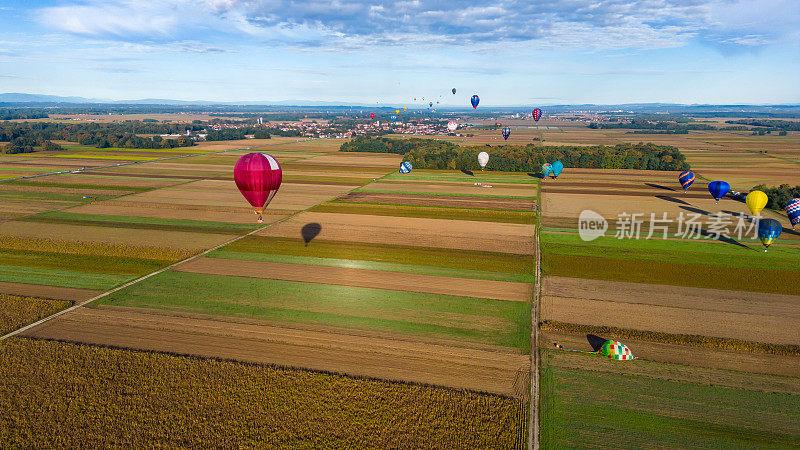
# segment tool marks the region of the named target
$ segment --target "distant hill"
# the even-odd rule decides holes
[[[99,101],[96,99],[90,99],[82,97],[67,97],[52,95],[17,93],[2,93],[0,96],[0,102],[9,103],[23,103],[27,102],[36,103],[95,103]]]

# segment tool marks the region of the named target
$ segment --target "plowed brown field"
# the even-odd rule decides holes
[[[700,335],[781,344],[798,344],[797,331],[800,327],[800,296],[671,286],[662,286],[645,284],[548,276],[543,279],[542,319],[588,325],[606,326],[680,334]]]
[[[456,345],[447,341],[421,340],[407,340],[401,336],[326,328],[294,327],[251,321],[213,318],[204,316],[157,312],[144,309],[102,307],[98,308],[79,308],[73,312],[27,332],[24,336],[184,354],[263,363],[394,380],[432,384],[510,395],[523,396],[526,389],[524,376],[517,374],[528,370],[530,358],[512,349],[477,345]]]

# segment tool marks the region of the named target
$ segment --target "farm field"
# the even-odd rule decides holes
[[[113,186],[113,196],[26,215],[0,225],[0,232],[9,242],[8,255],[18,255],[0,287],[22,292],[36,285],[64,289],[62,296],[104,291],[226,242],[235,241],[201,257],[192,259],[23,333],[28,338],[63,341],[334,372],[362,377],[439,386],[490,394],[513,405],[515,425],[503,431],[518,443],[527,424],[524,412],[529,394],[531,309],[533,290],[533,217],[538,181],[524,174],[454,175],[443,172],[419,173],[411,181],[392,176],[401,158],[396,155],[338,154],[338,145],[314,141],[261,147],[285,162],[283,184],[259,226],[232,182],[231,167],[242,151],[142,163],[68,175],[70,187],[90,178],[78,188],[94,192],[100,186]],[[37,236],[44,234],[56,242],[72,242],[72,253],[53,263],[47,245],[36,254]],[[421,192],[392,194],[370,191],[371,184],[409,181]],[[115,246],[137,248],[131,261],[105,256]],[[499,193],[475,186],[476,181],[497,183]],[[173,256],[156,260],[141,257],[152,254]]]
[[[0,404],[5,412],[0,419],[0,439],[8,446],[29,446],[32,442],[45,447],[67,446],[130,447],[168,446],[179,447],[201,442],[208,446],[231,447],[315,446],[403,448],[428,446],[486,448],[521,448],[524,444],[525,404],[511,398],[429,386],[397,383],[218,360],[181,357],[161,353],[141,352],[57,342],[14,338],[0,343]]]
[[[797,381],[780,377],[710,369],[697,369],[682,365],[643,361],[625,365],[591,356],[551,351],[544,351],[542,370],[542,426],[541,443],[543,447],[596,447],[637,448],[643,446],[691,448],[706,447],[760,447],[766,444],[777,447],[794,448],[800,443],[800,428],[794,419],[800,412]]]
[[[268,366],[330,372],[364,390],[373,385],[435,389],[504,404],[507,412],[483,411],[473,420],[516,421],[492,440],[517,446],[525,427],[531,365],[531,301],[541,288],[539,309],[541,366],[542,442],[558,446],[625,446],[648,443],[664,446],[703,446],[719,436],[721,445],[748,446],[772,437],[777,444],[794,445],[800,432],[791,426],[779,427],[800,398],[800,359],[795,353],[771,354],[620,337],[641,360],[617,363],[549,350],[554,342],[588,351],[585,334],[547,329],[547,323],[619,328],[651,336],[684,336],[745,341],[766,346],[797,346],[800,268],[796,265],[800,234],[788,228],[766,254],[753,236],[715,238],[707,229],[717,212],[746,227],[751,223],[744,203],[727,197],[716,204],[704,188],[708,180],[721,176],[743,192],[760,183],[795,182],[782,174],[797,170],[789,145],[775,141],[767,154],[750,150],[761,136],[739,138],[706,132],[683,135],[631,135],[625,130],[586,130],[555,122],[544,129],[514,128],[509,143],[525,143],[543,135],[546,144],[592,145],[651,140],[683,148],[699,180],[684,194],[672,172],[567,168],[558,179],[541,180],[526,173],[415,170],[405,176],[396,172],[401,155],[338,153],[339,140],[246,142],[282,161],[283,185],[259,225],[232,181],[231,168],[244,149],[135,164],[0,183],[0,243],[0,293],[80,302],[160,269],[169,268],[30,330],[5,344],[45,352],[106,352],[116,358],[167,357],[175,364],[229,364],[237,370],[290,370],[293,379],[323,375]],[[605,236],[587,243],[578,237],[578,217],[583,209],[593,209],[609,222]],[[642,239],[617,239],[614,234],[630,232],[618,219],[624,213],[642,213]],[[707,231],[688,238],[676,218],[692,216]],[[647,240],[650,213],[665,214],[673,220]],[[707,414],[699,403],[684,407],[689,391],[706,404],[719,399],[719,417]],[[540,225],[542,284],[535,286],[536,225]],[[488,130],[461,142],[501,144]],[[755,407],[770,424],[747,423],[745,413]],[[108,151],[104,156],[156,157],[125,151]],[[48,161],[48,171],[60,164],[45,154],[25,161]],[[316,416],[303,418],[307,426],[327,430]],[[388,393],[380,410],[391,409],[398,398]],[[448,406],[440,406],[442,423],[454,420]],[[655,393],[662,394],[669,409],[661,411]],[[459,421],[452,432],[477,429]],[[311,395],[294,394],[296,402],[313,402]],[[473,443],[472,438],[448,434],[446,438]],[[763,214],[786,223],[786,217],[771,211]],[[190,428],[182,440],[207,431]],[[240,433],[232,442],[253,442]],[[609,395],[607,386],[616,386],[620,395]],[[629,444],[617,439],[630,432]],[[734,390],[745,400],[736,405]]]

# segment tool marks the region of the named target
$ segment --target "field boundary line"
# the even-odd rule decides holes
[[[542,206],[541,197],[542,186],[539,182],[537,189],[537,201],[538,213],[534,227],[535,235],[534,239],[536,255],[534,284],[532,305],[531,312],[531,359],[530,400],[528,431],[528,450],[539,450],[539,345],[538,338],[539,306],[541,290],[541,255],[539,237],[541,229],[540,220],[541,222]]]
[[[237,236],[227,241],[205,250],[197,254],[176,262],[133,280],[86,300],[44,318],[1,336],[0,341],[4,340],[31,329],[84,306],[151,277],[159,274],[185,263],[192,261],[218,249],[249,236],[253,235],[274,225],[284,222],[321,204],[331,200],[326,198],[325,200],[273,222],[242,235]],[[352,189],[343,195],[381,179],[393,173],[394,172],[390,172],[365,184]]]

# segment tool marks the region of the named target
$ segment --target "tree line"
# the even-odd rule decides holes
[[[625,122],[619,122],[611,123],[605,122],[601,123],[595,122],[590,123],[588,127],[592,129],[631,129],[654,130],[661,130],[670,131],[681,134],[690,130],[715,130],[715,127],[707,124],[696,124],[681,123],[666,121],[652,121],[644,119],[635,118]]]
[[[462,147],[449,142],[427,139],[402,139],[359,137],[342,145],[339,151],[390,153],[400,154],[416,168],[425,169],[458,170],[478,170],[477,155],[482,151],[487,151],[491,157],[486,169],[515,172],[539,172],[543,163],[559,160],[567,167],[609,169],[628,169],[678,171],[688,170],[690,167],[684,156],[676,147],[649,143],[629,144],[620,144],[613,146],[564,146],[506,145],[498,147],[484,146],[472,146]]]

